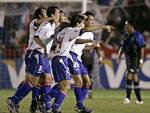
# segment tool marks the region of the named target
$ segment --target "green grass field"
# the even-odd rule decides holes
[[[141,93],[143,98],[144,104],[142,105],[138,105],[134,103],[136,99],[133,91],[132,96],[131,103],[126,105],[122,104],[121,103],[125,97],[125,90],[95,90],[93,91],[94,97],[93,99],[85,99],[84,103],[85,105],[86,106],[94,110],[94,112],[92,113],[150,113],[150,91],[148,90],[142,90]],[[61,111],[64,113],[75,113],[74,111],[74,107],[76,103],[75,101],[75,97],[72,89],[70,91],[63,103],[61,107]],[[5,101],[7,97],[11,96],[14,94],[15,90],[0,90],[0,113],[8,113],[8,111],[5,105]],[[20,113],[29,113],[29,109],[31,98],[31,93],[20,103],[20,107],[19,109]]]

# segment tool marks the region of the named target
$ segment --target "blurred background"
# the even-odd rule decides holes
[[[93,74],[94,78],[93,79],[94,83],[93,88],[96,89],[125,89],[125,75],[126,69],[124,55],[120,64],[121,65],[117,65],[115,61],[116,61],[117,54],[124,29],[124,24],[127,18],[131,18],[135,20],[137,24],[136,25],[136,30],[143,34],[144,39],[146,43],[143,68],[139,72],[139,79],[141,88],[146,89],[150,89],[150,28],[150,0],[41,0],[43,1],[37,0],[32,0],[32,2],[29,0],[1,0],[0,3],[0,89],[6,89],[17,88],[18,84],[23,80],[25,75],[25,71],[24,54],[28,43],[29,33],[29,23],[33,16],[34,10],[39,7],[42,6],[46,7],[54,5],[59,7],[60,9],[64,11],[66,16],[71,16],[75,14],[81,14],[86,11],[90,11],[94,13],[95,17],[95,25],[102,24],[107,24],[111,25],[116,28],[110,33],[104,30],[94,32],[99,40],[104,40],[104,45],[101,49],[101,53],[104,59],[104,63],[103,63],[102,67],[99,67],[97,59],[97,56],[95,56],[95,62]],[[49,55],[49,56],[51,60],[51,55]]]

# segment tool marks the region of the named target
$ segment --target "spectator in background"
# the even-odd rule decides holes
[[[3,59],[4,57],[4,53],[5,45],[10,43],[10,39],[9,34],[4,25],[5,17],[5,8],[6,4],[0,4],[0,46],[1,44],[0,49],[0,59]]]
[[[5,28],[4,24],[5,18],[5,10],[3,6],[4,6],[4,4],[0,4],[0,44],[1,42],[2,46],[5,46],[5,44],[9,44],[9,42],[10,38],[8,33],[6,29]]]

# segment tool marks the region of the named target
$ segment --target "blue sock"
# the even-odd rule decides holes
[[[32,103],[36,103],[36,96],[38,96],[40,92],[40,87],[38,83],[34,88],[33,86],[32,93]]]
[[[51,105],[51,96],[50,98],[49,94],[51,90],[51,83],[50,82],[46,82],[44,86],[44,97],[45,107],[46,109],[50,109]]]
[[[90,89],[83,86],[82,89],[83,96],[82,101],[84,101],[84,98],[85,100],[87,93],[88,95],[88,89]]]
[[[14,95],[15,96],[18,91],[24,83],[24,81],[22,81],[19,85]]]
[[[57,96],[59,92],[59,87],[57,83],[52,89],[50,93],[49,94],[51,97],[52,98]]]
[[[77,85],[75,85],[74,88],[74,92],[76,97],[77,105],[80,109],[81,108],[83,107],[83,100],[82,102],[83,96],[83,92],[81,87]]]
[[[20,87],[17,93],[16,91],[16,93],[11,99],[11,101],[18,104],[31,90],[32,89],[32,85],[28,80],[28,82],[23,84],[21,88]]]
[[[53,105],[53,109],[54,111],[59,109],[59,108],[66,96],[66,93],[64,91],[60,90],[59,94],[57,95],[57,99],[56,97]]]

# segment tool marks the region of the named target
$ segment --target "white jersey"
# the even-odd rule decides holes
[[[85,46],[85,44],[73,44],[70,51],[78,55],[78,60],[82,62],[81,57],[81,56],[83,52],[82,52]],[[77,38],[80,39],[85,39],[94,40],[94,34],[91,32],[87,32],[83,33],[80,37]],[[93,43],[88,43],[90,45]]]
[[[57,46],[55,50],[55,56],[58,56],[56,55],[61,56],[67,56],[68,57],[69,56],[69,52],[71,48],[71,47],[75,42],[77,38],[81,33],[81,28],[77,28],[77,27],[74,28],[70,27],[66,27],[68,28],[64,28],[61,32],[58,33],[57,38]]]
[[[38,29],[34,35],[34,37],[36,37],[40,38],[40,39],[44,45],[45,45],[47,49],[47,53],[50,53],[50,50],[52,46],[53,40],[51,37],[54,33],[55,26],[54,22],[52,25],[49,21],[45,21],[47,22],[44,22],[40,25]],[[32,47],[32,49],[36,49],[40,52],[43,53],[44,51],[44,49],[37,43],[33,40],[33,44],[31,45]]]
[[[39,19],[35,19],[31,21],[29,27],[29,35],[28,48],[26,49],[33,49],[29,46],[31,46],[33,42],[34,35],[38,28],[37,26],[34,26],[34,22],[38,20]]]

